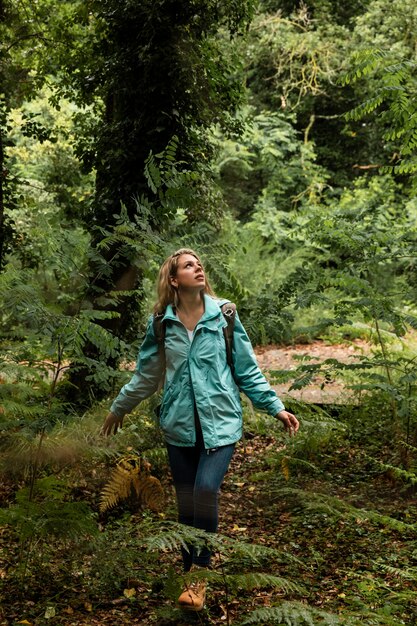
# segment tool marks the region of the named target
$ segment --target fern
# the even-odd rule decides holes
[[[102,513],[113,507],[121,501],[126,499],[135,491],[139,501],[150,508],[154,511],[159,511],[163,508],[164,498],[162,486],[158,479],[150,475],[150,464],[143,460],[139,456],[131,455],[120,459],[116,467],[113,472],[109,482],[105,485],[101,493],[100,512]]]
[[[284,593],[303,593],[303,589],[301,585],[285,578],[262,572],[246,572],[248,573],[236,574],[226,574],[225,578],[229,587],[235,590],[244,589],[242,590],[248,591],[259,588],[259,589],[270,588],[278,589]]]
[[[405,441],[401,441],[400,443],[402,447],[403,447],[407,450],[417,455],[417,447],[414,446]]]
[[[50,536],[78,541],[87,536],[97,534],[97,529],[92,512],[84,502],[67,502],[70,490],[63,482],[52,476],[35,481],[33,490],[26,488],[19,490],[16,495],[16,503],[11,505],[8,509],[0,509],[0,524],[9,524],[18,535],[21,543],[34,537],[47,541]]]
[[[393,477],[403,482],[413,485],[417,485],[417,475],[415,472],[397,467],[387,463],[384,463],[372,457],[365,455],[365,458],[370,461],[382,471],[388,473]]]
[[[254,611],[247,617],[243,621],[239,622],[239,626],[248,626],[252,624],[263,624],[266,626],[338,626],[399,626],[399,622],[395,619],[387,615],[379,615],[374,612],[370,613],[363,611],[360,615],[350,614],[340,616],[297,602],[284,602],[278,607],[259,609]]]
[[[258,565],[262,562],[269,561],[273,559],[283,562],[288,562],[299,566],[304,567],[304,563],[290,552],[283,551],[262,545],[253,543],[249,544],[249,543],[224,538],[224,545],[227,545],[226,542],[230,542],[231,560],[231,564],[238,563],[242,560]]]
[[[399,622],[387,615],[379,615],[374,612],[370,613],[363,611],[359,616],[353,613],[338,615],[295,601],[283,602],[279,606],[254,610],[249,615],[239,622],[239,626],[259,625],[272,626],[372,626],[398,626]]]
[[[277,625],[278,626],[315,626],[321,624],[328,626],[339,626],[343,624],[356,624],[360,626],[360,622],[354,621],[348,618],[341,618],[336,615],[327,612],[304,604],[300,602],[283,602],[280,606],[255,610],[250,615],[240,622],[240,626],[248,626],[254,624],[264,624],[267,626]]]
[[[413,581],[417,582],[417,567],[399,568],[387,565],[378,561],[374,564],[378,567],[377,568],[389,574],[393,577],[402,580],[406,580]]]
[[[263,545],[251,544],[218,534],[210,533],[174,522],[164,522],[148,529],[147,535],[143,539],[143,545],[147,551],[174,551],[181,547],[187,550],[189,545],[200,546],[209,546],[212,552],[216,552],[222,555],[222,568],[227,576],[234,577],[233,570],[237,569],[241,572],[243,568],[249,565],[259,566],[262,562],[273,559],[280,562],[290,562],[303,567],[303,563],[296,557],[290,553],[274,549]],[[277,583],[285,585],[284,579],[279,581],[270,579],[271,584]],[[268,584],[267,578],[263,582],[258,578],[258,584]],[[239,586],[239,574],[235,579]],[[248,580],[249,586],[253,581]]]
[[[143,544],[147,551],[174,551],[181,547],[188,550],[190,544],[197,547],[209,545],[212,550],[219,551],[221,548],[222,542],[219,535],[209,534],[202,530],[187,526],[174,522],[165,522],[163,526],[158,526],[143,539]]]
[[[375,511],[357,508],[342,500],[325,494],[307,492],[301,489],[291,488],[280,488],[275,492],[279,497],[296,498],[298,506],[307,510],[320,511],[324,512],[334,518],[343,518],[350,517],[353,519],[359,519],[390,528],[401,532],[416,533],[417,529],[416,525],[403,522],[389,516],[383,515]]]

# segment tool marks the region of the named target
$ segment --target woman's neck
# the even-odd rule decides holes
[[[177,310],[181,311],[186,315],[191,315],[200,312],[204,312],[204,298],[202,292],[188,292],[186,291],[179,294],[179,301],[177,306]]]

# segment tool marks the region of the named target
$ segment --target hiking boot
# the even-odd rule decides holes
[[[202,610],[205,604],[206,590],[207,585],[206,580],[198,579],[185,584],[184,589],[178,599],[178,605],[183,609],[197,612]],[[193,570],[202,569],[202,568],[193,567]]]

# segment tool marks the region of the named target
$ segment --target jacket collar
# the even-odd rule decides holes
[[[217,300],[206,294],[204,294],[204,300],[205,310],[203,316],[198,322],[197,327],[205,326],[211,328],[228,325],[227,324],[221,312],[221,305],[230,301],[226,299]],[[171,320],[177,321],[177,317],[175,313],[175,306],[168,304],[162,321]]]

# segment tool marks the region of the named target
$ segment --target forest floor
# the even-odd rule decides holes
[[[376,451],[375,435],[369,424],[363,430],[362,417],[353,414],[347,433],[343,431],[309,442],[300,434],[300,450],[288,448],[288,456],[282,455],[289,443],[279,426],[269,426],[262,432],[249,428],[237,448],[222,489],[219,533],[225,537],[278,551],[253,563],[242,561],[241,572],[255,570],[284,577],[298,587],[292,592],[268,588],[230,590],[217,580],[210,585],[206,608],[200,614],[187,614],[174,607],[176,590],[169,573],[181,573],[181,562],[175,551],[164,550],[149,571],[149,560],[142,564],[141,555],[137,554],[137,579],[114,580],[114,585],[99,597],[94,589],[95,581],[82,572],[89,559],[81,561],[75,569],[73,561],[66,575],[62,573],[62,553],[58,551],[51,570],[56,572],[56,579],[38,580],[35,572],[21,584],[9,574],[18,551],[10,542],[10,535],[5,529],[0,536],[0,548],[4,556],[0,563],[0,580],[6,593],[0,612],[0,625],[59,626],[141,626],[238,625],[255,610],[279,606],[286,601],[293,602],[293,611],[298,606],[309,606],[314,611],[328,611],[342,620],[350,616],[354,624],[417,625],[417,538],[414,523],[417,516],[416,491],[398,483],[389,472],[376,469],[367,454]],[[255,351],[263,369],[292,368],[298,363],[293,357],[305,354],[320,359],[331,357],[349,359],[368,349],[364,342],[358,341],[345,345],[327,345],[323,342],[286,348],[272,347]],[[169,475],[160,476],[168,497],[167,517],[175,519],[174,495]],[[345,392],[341,383],[335,382],[326,392],[325,401],[340,402]],[[140,533],[141,512],[134,512],[127,520],[125,510],[119,522]],[[318,380],[316,388],[304,391],[301,399],[324,402],[322,384]],[[300,617],[281,624],[331,624],[319,612],[312,622]],[[221,561],[217,555],[214,561],[215,570],[222,571]],[[282,622],[254,621],[269,626]],[[369,450],[364,448],[364,439],[369,440]],[[289,388],[280,386],[284,396]],[[399,571],[409,572],[401,579]],[[98,496],[89,491],[89,499]],[[287,561],[277,553],[291,557]]]
[[[358,361],[358,357],[368,355],[371,350],[371,345],[363,339],[357,339],[344,343],[326,343],[325,341],[317,340],[307,344],[296,344],[288,346],[271,345],[264,347],[256,347],[255,352],[259,366],[265,372],[277,370],[294,370],[302,363],[312,364],[322,362],[328,359],[335,359],[343,363],[352,363]],[[351,401],[351,394],[341,380],[326,381],[319,376],[312,383],[300,390],[289,390],[291,383],[273,385],[280,396],[293,398],[302,402],[325,404],[344,404]]]

